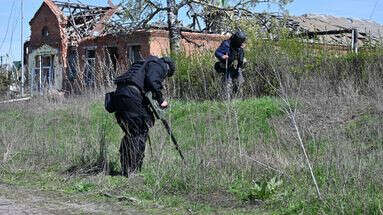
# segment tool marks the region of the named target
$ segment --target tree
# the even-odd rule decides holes
[[[170,49],[171,53],[177,52],[180,50],[180,46],[181,34],[178,22],[178,12],[179,8],[177,8],[176,0],[167,0],[167,10],[169,37],[170,45]]]
[[[236,17],[247,16],[251,16],[255,14],[256,8],[259,4],[275,4],[283,7],[294,0],[216,0],[141,0],[123,0],[120,5],[122,9],[120,13],[120,19],[115,23],[126,30],[131,30],[147,28],[150,23],[167,23],[167,28],[169,32],[170,49],[171,53],[177,53],[180,49],[180,42],[182,37],[181,28],[186,26],[181,24],[179,17],[180,11],[182,10],[186,11],[187,16],[192,22],[191,27],[195,29],[198,27],[200,31],[206,32],[211,31],[220,31],[220,21],[215,20],[224,17],[228,19],[232,19]]]

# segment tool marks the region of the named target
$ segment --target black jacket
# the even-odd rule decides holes
[[[134,63],[128,71],[121,76],[116,79],[115,82],[117,85],[115,95],[125,95],[129,85],[134,85],[144,94],[149,91],[152,92],[153,98],[160,104],[164,101],[163,96],[161,91],[163,87],[162,83],[167,76],[167,67],[165,62],[159,58],[154,56],[149,56],[144,62],[140,62]]]

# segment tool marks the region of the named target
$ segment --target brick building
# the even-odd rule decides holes
[[[145,57],[149,55],[164,55],[168,53],[169,45],[168,32],[163,28],[153,28],[121,34],[106,33],[106,25],[108,21],[118,9],[116,6],[99,7],[87,5],[49,0],[45,0],[30,22],[31,32],[30,40],[25,43],[25,62],[29,75],[31,93],[42,92],[48,89],[54,89],[68,92],[83,87],[93,87],[111,80],[115,76],[140,57]],[[200,50],[215,49],[226,36],[215,34],[207,34],[183,31],[181,45],[186,53],[196,52]]]

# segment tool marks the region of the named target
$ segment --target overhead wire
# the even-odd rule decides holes
[[[378,4],[380,3],[380,0],[377,0],[375,3],[375,4],[369,18],[370,20],[372,18],[374,14]]]
[[[16,18],[13,26],[11,35],[10,40],[8,52],[9,56],[12,56],[12,45],[13,41],[14,33],[15,32],[17,28],[17,24],[19,23],[20,16],[20,12],[19,14]]]
[[[8,35],[9,27],[11,21],[11,17],[12,17],[15,5],[16,0],[13,0],[13,2],[10,14],[8,18],[6,30],[5,35],[0,45],[0,51],[1,51],[6,39]]]

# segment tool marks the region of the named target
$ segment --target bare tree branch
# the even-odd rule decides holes
[[[192,40],[191,40],[188,38],[181,32],[181,38],[188,42],[189,43],[190,43],[194,45],[199,48],[203,47],[206,45],[204,44],[199,44],[195,42]]]
[[[192,23],[190,26],[195,29],[198,27],[201,32],[201,28],[200,21],[205,23],[205,31],[218,33],[227,32],[229,27],[228,28],[227,22],[231,23],[236,20],[235,17],[252,17],[255,13],[255,6],[262,3],[275,3],[284,4],[293,0],[237,0],[227,1],[227,4],[221,2],[209,0],[180,0],[178,3],[174,0],[161,1],[151,0],[142,0],[140,1],[126,0],[126,4],[121,6],[125,12],[133,11],[131,17],[123,16],[118,25],[121,27],[125,26],[125,31],[130,31],[136,29],[141,29],[146,27],[149,23],[154,21],[161,12],[166,11],[167,13],[167,28],[169,31],[169,36],[172,52],[174,47],[179,47],[181,37],[180,30],[183,26],[178,17],[179,12],[182,8],[189,7],[187,11],[187,17],[191,19]],[[123,23],[124,19],[126,21],[130,20],[127,25]],[[137,3],[137,7],[133,6]],[[134,12],[135,9],[140,10]]]

